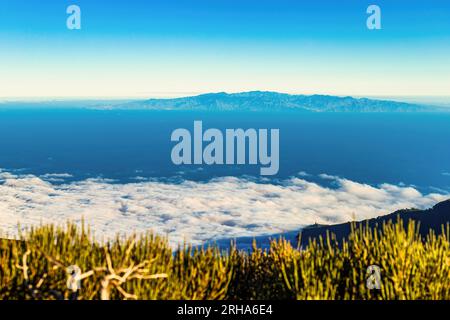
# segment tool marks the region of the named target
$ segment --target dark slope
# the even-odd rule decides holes
[[[401,210],[387,215],[372,219],[356,222],[356,227],[368,225],[373,228],[377,225],[379,226],[390,220],[396,223],[399,216],[405,221],[413,220],[420,223],[420,232],[422,236],[426,236],[431,228],[437,233],[441,233],[441,226],[450,223],[450,199],[437,204],[432,208],[426,210],[410,209]],[[310,239],[319,239],[319,237],[325,238],[328,232],[336,235],[337,240],[340,242],[350,234],[351,228],[351,223],[345,223],[341,224],[331,225],[326,226],[320,225],[315,225],[304,228],[301,232],[301,246],[307,245]],[[271,239],[275,239],[282,237],[291,242],[293,246],[297,246],[299,232],[294,231],[286,233],[269,235],[254,237],[242,237],[233,240],[239,249],[251,249],[253,241],[256,241],[259,247],[269,248]],[[222,249],[226,249],[230,246],[231,239],[222,239],[211,242],[219,245]]]
[[[391,221],[396,222],[400,216],[405,222],[412,220],[420,223],[420,235],[425,236],[428,234],[430,229],[434,230],[437,233],[441,233],[442,225],[445,225],[450,222],[450,200],[448,200],[437,204],[432,208],[425,210],[412,209],[404,210],[400,210],[391,214],[372,219],[362,221],[356,223],[356,227],[369,225],[372,228],[380,226],[385,222]],[[351,230],[351,222],[342,224],[327,226],[311,226],[302,230],[301,233],[301,239],[302,245],[306,245],[310,239],[317,239],[321,236],[326,237],[327,232],[335,234],[339,242],[344,238],[347,238]]]

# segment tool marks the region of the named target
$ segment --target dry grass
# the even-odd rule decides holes
[[[22,235],[21,241],[0,240],[0,299],[232,299],[450,299],[450,227],[443,228],[441,235],[430,234],[426,239],[422,239],[415,224],[410,222],[406,228],[400,220],[397,224],[389,223],[375,230],[363,228],[353,231],[348,240],[339,245],[331,236],[311,243],[305,248],[298,250],[282,239],[272,242],[270,249],[265,250],[255,247],[249,252],[237,251],[232,245],[226,253],[212,247],[203,249],[182,246],[174,254],[166,239],[155,235],[133,236],[126,239],[118,238],[103,245],[95,241],[87,227],[78,228],[70,223],[63,227],[49,225],[32,229]],[[381,269],[382,285],[379,291],[370,290],[366,288],[367,267],[371,265],[378,265]],[[77,272],[67,267],[76,265],[80,270],[79,278],[71,282],[70,272]]]

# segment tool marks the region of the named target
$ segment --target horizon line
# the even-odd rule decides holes
[[[294,95],[301,95],[310,96],[317,95],[341,97],[363,98],[374,99],[444,99],[448,100],[447,103],[450,103],[450,95],[393,95],[389,94],[385,95],[379,94],[375,95],[371,94],[364,95],[340,94],[317,92],[285,92],[273,90],[246,90],[242,91],[209,91],[187,92],[173,92],[169,91],[165,92],[148,92],[148,94],[141,94],[130,96],[46,96],[0,96],[0,103],[11,102],[39,102],[62,101],[81,101],[85,100],[96,101],[116,101],[131,100],[154,99],[170,99],[194,97],[207,94],[216,94],[223,93],[231,95],[232,94],[259,92],[267,92]]]

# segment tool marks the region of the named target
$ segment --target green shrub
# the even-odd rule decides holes
[[[19,241],[0,239],[0,299],[183,299],[187,300],[204,299],[435,299],[450,299],[450,258],[449,225],[439,236],[431,232],[425,240],[418,234],[418,226],[411,222],[405,228],[401,220],[396,223],[388,223],[375,229],[365,228],[354,229],[347,240],[338,244],[333,236],[310,242],[307,247],[299,250],[283,239],[272,241],[270,248],[264,250],[254,245],[252,250],[247,252],[236,250],[232,244],[226,253],[214,247],[203,248],[181,247],[173,253],[165,238],[150,234],[117,239],[104,243],[96,241],[89,229],[83,226],[79,228],[70,223],[63,227],[45,226],[31,229],[24,233]],[[367,269],[371,265],[378,265],[381,269],[381,290],[369,290],[366,285]],[[67,287],[69,266],[78,266],[82,271],[81,289],[72,291]]]

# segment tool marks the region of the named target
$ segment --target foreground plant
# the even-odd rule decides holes
[[[275,259],[280,269],[288,289],[297,299],[415,299],[450,299],[450,256],[449,227],[443,229],[441,235],[437,236],[431,231],[425,240],[419,235],[419,226],[412,222],[405,227],[400,219],[396,224],[392,223],[385,224],[375,229],[367,228],[354,229],[346,242],[339,244],[329,235],[326,240],[312,241],[307,249],[295,254],[290,254],[280,257],[280,252],[286,251],[278,245],[275,249]],[[375,265],[381,270],[380,290],[374,290],[367,286],[368,267]]]
[[[249,252],[238,251],[232,244],[226,253],[214,247],[204,248],[180,247],[175,252],[169,247],[167,239],[151,234],[116,239],[105,243],[99,242],[94,239],[89,228],[81,227],[69,223],[65,227],[45,226],[31,229],[21,235],[20,241],[0,240],[0,299],[160,299],[403,299],[450,299],[450,227],[444,228],[439,236],[431,232],[425,240],[418,233],[419,226],[411,222],[405,227],[400,219],[396,224],[391,222],[375,229],[363,228],[354,229],[346,241],[339,244],[332,235],[312,241],[304,248],[294,248],[288,241],[281,239],[272,241],[270,249],[264,250],[256,246]],[[374,265],[381,269],[380,290],[371,290],[367,285],[367,268]]]

